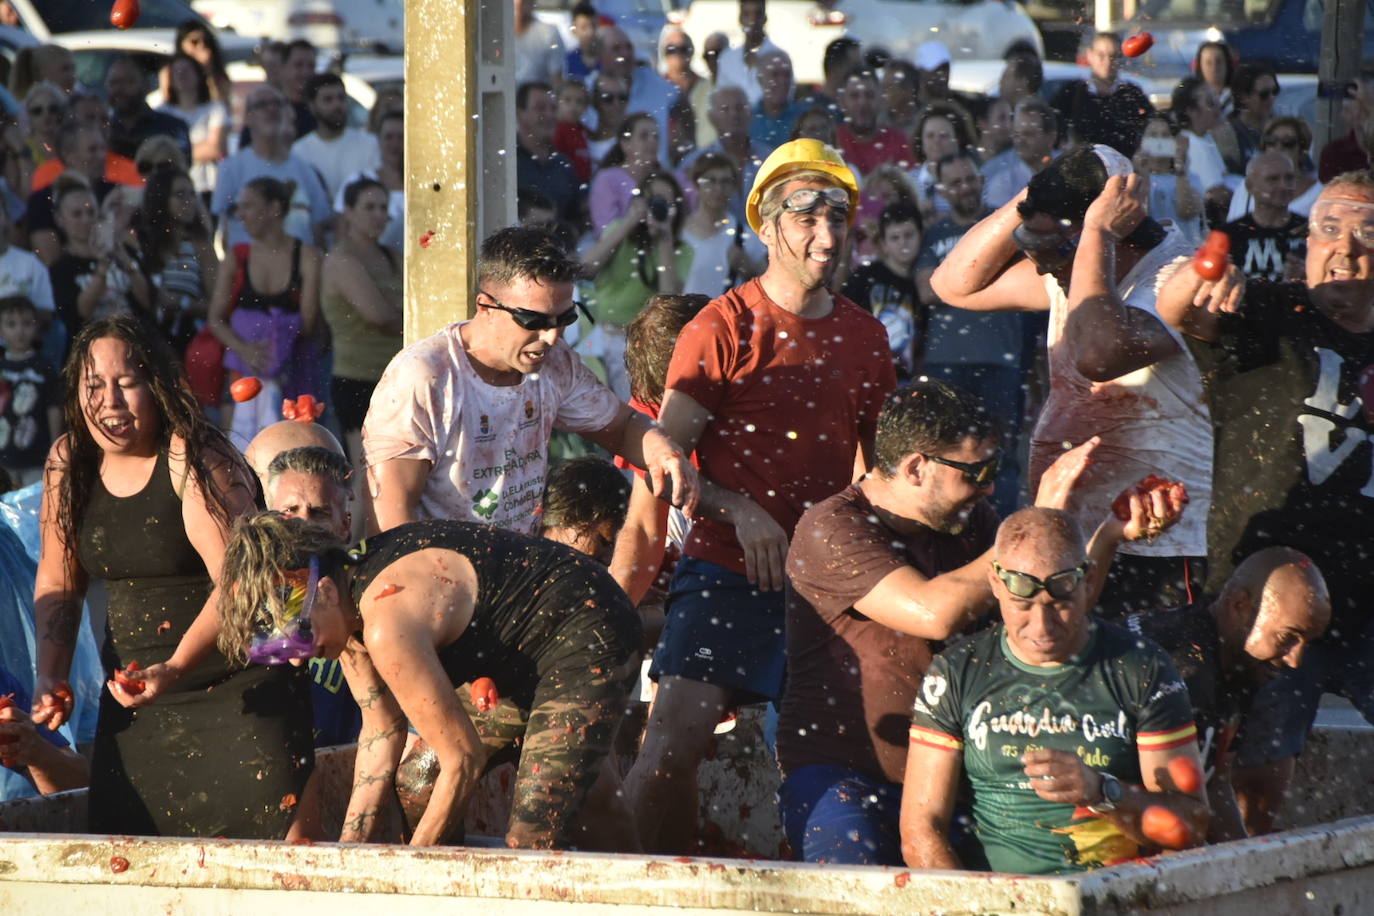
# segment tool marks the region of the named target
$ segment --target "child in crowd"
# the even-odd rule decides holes
[[[19,487],[41,480],[44,459],[53,440],[60,434],[62,423],[60,384],[58,372],[52,362],[36,350],[39,329],[36,306],[22,295],[0,298],[0,338],[5,352],[0,362],[0,463]]]
[[[877,259],[853,270],[843,289],[845,296],[873,313],[886,326],[899,383],[913,378],[924,346],[928,312],[920,300],[914,280],[913,268],[921,245],[923,226],[920,210],[910,202],[899,201],[886,207],[879,216],[876,238]]]
[[[582,119],[590,103],[589,93],[585,85],[572,81],[565,81],[558,90],[554,147],[568,158],[578,179],[584,183],[590,180],[593,164],[588,145],[587,134]]]

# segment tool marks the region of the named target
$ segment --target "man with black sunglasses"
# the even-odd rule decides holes
[[[361,434],[375,516],[372,530],[385,530],[414,519],[450,518],[488,524],[537,535],[551,431],[555,428],[577,433],[647,471],[653,492],[690,512],[696,503],[697,474],[682,450],[654,423],[632,410],[600,382],[561,339],[563,330],[579,318],[572,286],[581,269],[551,233],[539,228],[515,227],[499,230],[484,240],[479,258],[476,315],[406,348],[392,360],[375,390]]]
[[[1165,285],[1193,253],[1178,228],[1167,229],[1148,217],[1144,203],[1145,187],[1123,155],[1098,145],[1062,156],[1031,179],[1027,189],[967,232],[931,277],[931,289],[948,305],[979,311],[1049,311],[1048,355],[1050,390],[1031,436],[1030,485],[1065,447],[1099,433],[1104,441],[1096,463],[1069,508],[1084,525],[1097,523],[1097,511],[1129,483],[1152,473],[1185,483],[1194,508],[1178,525],[1153,541],[1126,545],[1114,565],[1098,611],[1111,619],[1129,612],[1189,603],[1203,574],[1207,552],[1205,526],[1212,482],[1212,436],[1200,375],[1179,334],[1158,318],[1171,300],[1185,294]],[[1219,303],[1239,298],[1238,273],[1233,269],[1209,294]]]
[[[1196,845],[1206,836],[1209,810],[1200,786],[1182,792],[1173,762],[1178,757],[1200,773],[1196,730],[1185,684],[1164,650],[1116,626],[1090,618],[1093,566],[1078,523],[1063,511],[1034,507],[1018,511],[1001,524],[985,575],[1000,608],[1002,622],[940,653],[931,664],[915,698],[901,812],[902,851],[907,865],[918,868],[963,868],[972,856],[959,857],[948,839],[961,776],[967,772],[979,850],[993,871],[1033,874],[1075,872],[1133,859],[1167,840],[1147,835],[1151,820],[1165,820],[1183,834],[1173,846]]]

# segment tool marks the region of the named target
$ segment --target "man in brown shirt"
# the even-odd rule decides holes
[[[995,605],[987,573],[999,519],[986,501],[997,476],[1002,430],[978,398],[939,381],[922,381],[898,389],[885,402],[878,419],[873,473],[805,512],[796,528],[786,560],[786,685],[780,706],[777,751],[784,778],[780,796],[784,828],[793,850],[804,860],[849,864],[902,864],[898,821],[912,700],[939,641],[955,635]],[[1061,457],[1042,480],[1035,504],[1060,509],[1098,440],[1094,437]],[[1092,542],[1088,588],[1099,590],[1123,531],[1119,524],[1102,528]]]

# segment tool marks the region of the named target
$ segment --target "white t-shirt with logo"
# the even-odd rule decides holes
[[[364,461],[368,467],[396,458],[432,461],[433,466],[418,504],[418,516],[425,519],[453,519],[482,523],[532,535],[538,534],[538,515],[546,474],[549,439],[554,428],[583,434],[609,426],[623,403],[592,374],[565,342],[559,341],[549,352],[538,372],[526,376],[515,386],[493,386],[482,380],[472,366],[459,336],[463,323],[456,323],[400,352],[390,363],[374,391],[362,430]]]
[[[1190,501],[1179,522],[1150,544],[1142,541],[1121,544],[1121,553],[1155,557],[1207,556],[1206,524],[1211,498],[1213,431],[1199,371],[1179,333],[1160,320],[1179,345],[1178,352],[1154,364],[1106,382],[1092,382],[1077,372],[1073,342],[1064,338],[1069,306],[1066,294],[1051,274],[1043,277],[1051,301],[1048,337],[1050,392],[1033,433],[1030,456],[1033,483],[1070,442],[1074,446],[1097,434],[1102,437],[1092,463],[1076,485],[1069,509],[1089,533],[1104,519],[1113,500],[1124,488],[1151,474],[1185,483]],[[1117,286],[1124,304],[1160,319],[1155,306],[1158,293],[1179,266],[1188,262],[1194,250],[1177,228],[1171,228],[1165,240],[1145,255]]]

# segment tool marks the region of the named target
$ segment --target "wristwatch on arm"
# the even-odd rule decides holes
[[[1110,773],[1098,771],[1101,781],[1101,800],[1089,806],[1088,810],[1096,814],[1104,814],[1115,810],[1124,795],[1124,788],[1121,782]]]

